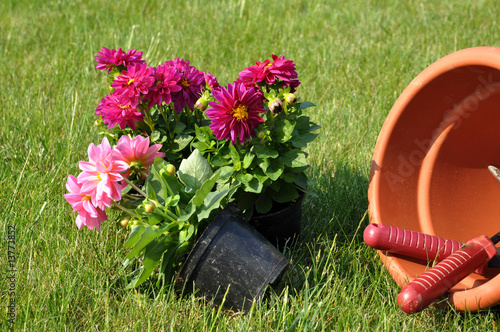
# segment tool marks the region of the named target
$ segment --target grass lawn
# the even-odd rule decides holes
[[[395,300],[399,289],[383,267],[375,251],[363,244],[362,231],[367,224],[367,194],[369,167],[377,136],[392,105],[409,82],[428,65],[453,51],[474,46],[500,46],[500,7],[493,1],[404,1],[375,0],[215,1],[1,0],[0,5],[0,129],[0,326],[8,331],[9,293],[8,236],[15,225],[15,329],[21,331],[315,331],[351,330],[355,331],[418,330],[466,331],[498,329],[498,315],[494,309],[472,314],[434,308],[409,316],[400,311]],[[78,161],[86,158],[86,149],[90,142],[99,143],[100,138],[93,125],[97,103],[105,94],[105,75],[95,70],[94,55],[103,47],[142,50],[148,64],[155,65],[177,57],[191,60],[193,66],[216,75],[221,84],[232,83],[242,69],[277,54],[295,61],[301,83],[296,95],[317,104],[310,117],[322,127],[320,136],[309,148],[311,188],[317,195],[307,197],[304,203],[302,244],[285,254],[292,260],[292,268],[266,302],[257,305],[246,315],[226,312],[194,296],[179,299],[169,288],[152,298],[150,292],[125,290],[119,269],[127,251],[122,245],[127,234],[116,222],[103,223],[102,232],[77,229],[71,209],[63,197],[67,175],[78,171]]]

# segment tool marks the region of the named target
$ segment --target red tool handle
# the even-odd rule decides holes
[[[485,235],[473,239],[468,242],[460,249],[421,275],[403,288],[397,297],[397,301],[402,310],[409,314],[423,310],[430,304],[444,294],[460,281],[477,268],[486,263],[498,252],[493,242]]]
[[[364,240],[366,244],[376,249],[387,251],[425,260],[434,260],[441,261],[459,249],[464,243],[404,229],[393,226],[382,224],[369,224],[364,231]]]

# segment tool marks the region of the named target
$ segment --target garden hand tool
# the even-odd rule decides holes
[[[364,231],[363,237],[366,244],[378,250],[386,251],[420,259],[430,261],[435,260],[440,261],[447,257],[462,246],[462,242],[450,240],[443,238],[384,224],[369,224]]]
[[[397,298],[397,301],[402,310],[408,313],[413,313],[425,309],[428,305],[451,289],[457,283],[480,266],[486,264],[498,253],[498,249],[494,245],[500,241],[500,232],[491,237],[491,239],[484,235],[475,238],[467,242],[464,246],[424,273],[403,288]],[[493,175],[500,181],[500,170],[493,166],[487,167]]]
[[[441,261],[462,247],[464,243],[457,241],[405,229],[389,225],[381,224],[369,224],[365,229],[363,236],[366,244],[376,249],[428,261]],[[488,263],[488,265],[481,265],[475,272],[483,275],[487,267],[500,267],[500,250]]]
[[[486,264],[496,255],[498,251],[495,245],[500,239],[500,232],[491,237],[491,239],[484,235],[475,238],[469,241],[461,248],[418,277],[403,288],[397,297],[397,301],[402,310],[407,313],[412,313],[421,311],[452,288],[457,283],[479,267]]]

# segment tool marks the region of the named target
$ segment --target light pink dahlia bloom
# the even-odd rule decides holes
[[[106,137],[104,137],[101,144],[96,147],[92,142],[89,146],[88,150],[89,162],[80,161],[79,166],[82,171],[78,177],[78,182],[82,185],[81,192],[87,195],[91,196],[91,201],[93,205],[103,210],[111,205],[111,200],[118,201],[121,199],[121,192],[125,185],[121,183],[123,177],[120,173],[127,171],[130,166],[123,161],[115,159],[112,149]]]
[[[77,179],[73,175],[69,175],[67,180],[66,187],[69,193],[65,194],[64,197],[72,207],[74,211],[78,212],[76,220],[77,227],[81,229],[83,225],[87,226],[91,230],[95,228],[100,230],[100,223],[108,219],[105,211],[95,207],[91,201],[91,196],[84,194],[81,190],[82,184],[78,183]]]
[[[125,68],[130,65],[146,63],[142,58],[143,52],[139,52],[135,49],[130,50],[125,53],[120,47],[118,50],[112,49],[108,49],[103,47],[100,53],[99,51],[95,57],[95,58],[98,63],[95,69],[102,70],[107,70],[109,74],[112,69],[116,67],[121,66]]]
[[[234,145],[237,139],[242,143],[252,136],[255,136],[255,129],[265,120],[258,114],[267,112],[262,106],[262,101],[260,97],[253,88],[247,88],[243,83],[235,83],[234,85],[228,84],[227,89],[222,87],[218,90],[213,90],[213,95],[216,102],[208,102],[211,108],[206,111],[207,116],[211,119],[210,129],[212,129],[217,139],[230,139]]]
[[[142,64],[137,64],[130,66],[113,80],[113,82],[110,86],[115,89],[114,93],[121,96],[125,105],[135,105],[139,103],[141,95],[145,95],[149,92],[149,88],[155,83],[155,79],[152,75],[152,69],[148,67],[146,63]]]
[[[114,159],[122,161],[129,165],[129,171],[121,175],[128,177],[130,171],[136,171],[142,175],[142,178],[145,178],[149,172],[149,166],[152,165],[156,157],[165,157],[165,154],[159,151],[162,146],[161,144],[155,144],[150,146],[149,136],[145,138],[139,135],[134,137],[133,139],[126,135],[124,135],[119,140],[114,149]]]

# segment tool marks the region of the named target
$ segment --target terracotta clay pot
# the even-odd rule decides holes
[[[500,48],[488,47],[476,47],[455,52],[433,63],[415,78],[403,92],[392,108],[380,133],[373,156],[368,194],[370,218],[371,222],[391,225],[463,242],[483,234],[490,236],[500,231],[500,184],[487,170],[488,165],[500,166]],[[482,276],[474,273],[464,279],[448,293],[449,302],[459,310],[477,311],[500,303],[500,268],[488,268],[486,275]],[[426,270],[426,262],[395,255],[379,252],[380,257],[395,281],[402,287]]]

